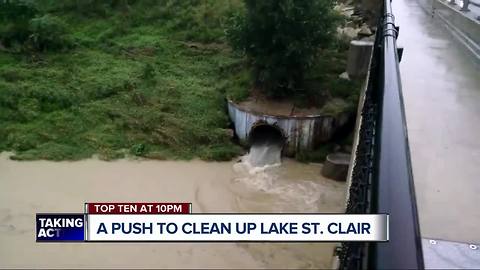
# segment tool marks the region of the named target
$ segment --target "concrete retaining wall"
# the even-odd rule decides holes
[[[265,124],[271,125],[279,129],[285,137],[286,143],[283,151],[285,155],[292,156],[298,151],[305,150],[311,150],[323,142],[330,140],[338,128],[344,125],[348,120],[348,115],[337,118],[329,115],[317,115],[296,117],[267,115],[252,112],[241,108],[230,100],[228,103],[228,110],[230,118],[234,124],[236,134],[243,145],[248,145],[250,134],[255,126]]]

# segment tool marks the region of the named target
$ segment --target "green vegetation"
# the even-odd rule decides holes
[[[3,46],[13,47],[18,44],[23,44],[28,40],[31,33],[29,24],[31,19],[36,15],[37,11],[34,7],[22,2],[18,2],[0,1],[0,35]]]
[[[301,94],[305,91],[304,79],[306,73],[315,62],[320,48],[327,46],[333,37],[339,17],[333,11],[334,0],[312,0],[306,1],[284,0],[245,0],[246,6],[246,12],[233,16],[227,33],[233,48],[245,53],[248,57],[254,70],[255,84],[270,96],[275,97],[283,97]]]
[[[305,88],[292,94],[288,99],[293,99],[295,105],[299,107],[316,107],[321,108],[321,112],[327,114],[335,116],[340,113],[347,112],[355,113],[358,103],[358,99],[362,82],[358,80],[347,80],[339,78],[339,74],[345,71],[348,49],[348,45],[338,41],[331,44],[327,47],[319,51],[316,60],[305,74],[304,84]],[[252,72],[248,65],[244,64],[244,68],[236,72],[232,79],[233,84],[227,88],[227,96],[234,101],[240,102],[248,98],[251,93],[252,87]]]
[[[317,60],[306,75],[306,83],[307,87],[305,96],[300,96],[299,105],[312,106],[317,106],[322,108],[322,112],[326,114],[335,115],[344,112],[356,113],[362,81],[358,80],[347,80],[339,78],[339,74],[343,73],[347,64],[348,45],[338,41],[337,42],[322,50],[317,58]]]
[[[208,160],[227,160],[241,153],[242,149],[231,141],[225,101],[226,96],[235,100],[244,100],[249,96],[253,86],[255,68],[244,54],[231,51],[225,33],[245,10],[242,0],[73,0],[55,1],[51,0],[9,1],[0,0],[0,128],[0,151],[14,151],[14,159],[78,160],[98,154],[100,158],[108,160],[131,155],[157,159],[188,159],[197,157]],[[356,101],[358,83],[339,79],[337,75],[344,71],[346,51],[345,45],[332,44],[314,53],[315,58],[307,58],[313,52],[311,47],[298,47],[291,52],[300,52],[300,63],[293,62],[290,68],[305,62],[309,69],[301,69],[294,79],[301,75],[303,91],[294,91],[294,98],[299,106],[325,106],[326,113],[333,113],[350,109]],[[314,2],[319,8],[332,7],[319,0]],[[310,5],[305,1],[304,11],[309,11]],[[290,85],[288,79],[277,83]],[[316,37],[309,46],[314,46],[318,41]],[[271,78],[281,78],[283,71]],[[292,89],[298,89],[301,85],[295,83]],[[339,97],[343,102],[330,102]],[[270,63],[275,64],[277,60],[272,58]]]
[[[293,99],[295,105],[299,107],[319,107],[324,114],[336,115],[345,112],[355,112],[361,81],[340,79],[338,75],[345,71],[347,56],[349,45],[343,40],[334,38],[335,27],[344,21],[341,16],[333,11],[333,1],[327,0],[300,1],[286,0],[267,0],[263,1],[247,0],[247,11],[235,13],[228,22],[227,35],[230,44],[240,53],[245,56],[246,61],[240,64],[233,79],[234,85],[228,87],[227,94],[229,98],[237,102],[243,101],[251,95],[252,90],[262,93],[271,98],[281,98]]]
[[[14,159],[29,159],[72,160],[86,158],[98,153],[102,159],[120,158],[126,154],[161,159],[200,157],[209,160],[225,160],[240,154],[241,148],[232,143],[228,135],[228,118],[225,112],[224,90],[229,83],[230,68],[242,60],[232,54],[223,41],[223,19],[237,3],[232,1],[230,7],[216,1],[137,1],[128,5],[127,9],[93,1],[89,5],[73,1],[36,1],[34,16],[24,16],[28,23],[27,34],[17,38],[3,33],[19,33],[2,28],[0,39],[4,48],[0,52],[0,151],[15,151]],[[58,39],[71,41],[71,46],[59,48],[55,45]],[[27,24],[11,22],[11,28]]]

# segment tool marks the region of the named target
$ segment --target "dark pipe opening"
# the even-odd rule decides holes
[[[250,150],[249,153],[249,160],[250,164],[256,167],[262,167],[268,165],[272,165],[281,163],[281,159],[282,151],[285,141],[285,137],[282,132],[280,128],[267,124],[260,123],[252,127],[249,137]]]
[[[252,129],[249,135],[249,145],[253,146],[254,145],[259,145],[272,144],[281,146],[282,149],[286,139],[281,130],[277,127],[267,124],[261,124],[252,128]]]

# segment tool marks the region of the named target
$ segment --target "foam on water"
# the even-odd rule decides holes
[[[248,154],[242,157],[240,162],[234,165],[235,176],[232,182],[232,190],[236,197],[236,205],[239,211],[252,212],[262,211],[271,212],[316,212],[324,210],[334,186],[330,181],[322,181],[320,174],[320,166],[317,171],[312,171],[312,167],[306,164],[304,169],[299,169],[299,163],[287,159],[283,164],[281,161],[281,155],[282,145],[275,141],[264,140],[260,143],[253,144]]]
[[[278,143],[271,143],[273,144],[265,143],[260,144],[256,144],[252,145],[249,153],[246,157],[246,161],[253,166],[261,168],[264,168],[265,166],[278,165],[281,163],[281,153],[282,145]]]

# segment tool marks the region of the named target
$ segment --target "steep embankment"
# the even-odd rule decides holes
[[[127,8],[105,5],[85,5],[78,1],[63,1],[48,5],[42,1],[33,1],[37,4],[38,12],[34,19],[43,30],[31,30],[47,45],[55,44],[46,38],[57,38],[65,43],[61,49],[46,46],[35,49],[26,43],[0,47],[0,85],[0,150],[16,151],[15,159],[46,159],[57,160],[86,158],[98,153],[102,159],[120,158],[127,154],[157,159],[188,158],[199,157],[203,159],[225,160],[240,154],[240,148],[231,142],[227,116],[224,110],[224,90],[232,86],[228,71],[241,60],[233,55],[223,41],[224,18],[230,10],[238,8],[238,1],[231,1],[229,7],[218,1],[137,1]],[[61,38],[48,31],[63,29]]]

